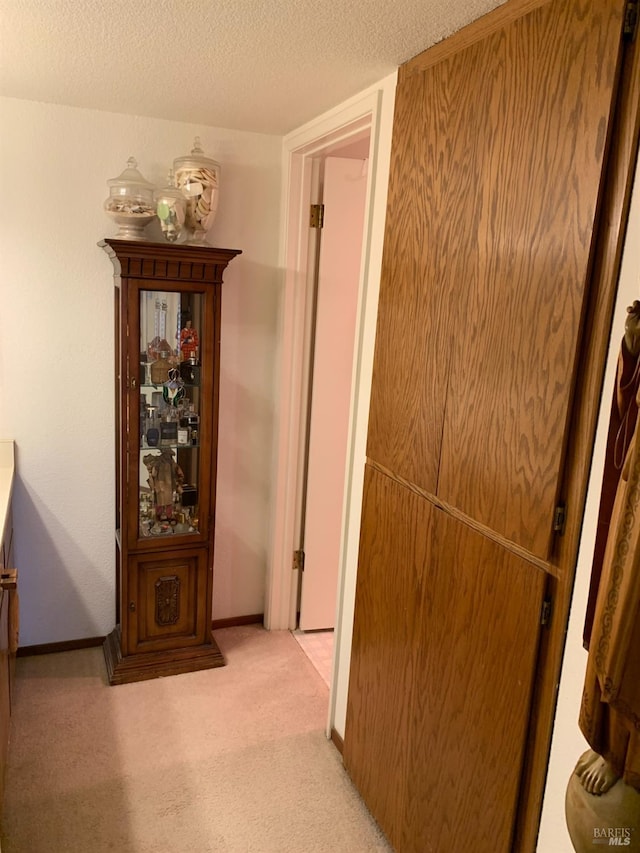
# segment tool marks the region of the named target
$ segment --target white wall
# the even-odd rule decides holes
[[[96,241],[116,230],[101,208],[108,191],[106,180],[119,174],[133,153],[145,178],[163,187],[172,159],[190,152],[195,134],[200,135],[205,152],[223,165],[220,208],[211,239],[214,244],[244,251],[227,269],[224,286],[218,503],[213,618],[263,612],[270,499],[270,450],[273,439],[273,366],[279,298],[278,250],[281,138],[4,98],[0,100],[0,401],[0,437],[16,439],[17,479],[14,495],[15,552],[20,581],[22,646],[104,635],[114,624],[113,268]]]
[[[541,853],[569,853],[573,848],[566,827],[564,807],[566,786],[578,759],[588,746],[578,727],[577,723],[584,681],[587,654],[582,645],[582,637],[587,601],[604,463],[612,393],[614,385],[617,359],[623,334],[627,306],[640,296],[640,180],[636,179],[632,200],[611,338],[586,505],[565,653],[560,683],[559,695],[542,817],[537,849]]]

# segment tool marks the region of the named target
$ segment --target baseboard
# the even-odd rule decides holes
[[[331,739],[338,751],[342,755],[343,753],[344,743],[343,739],[337,732],[334,727],[331,730]]]
[[[23,657],[63,652],[101,646],[102,646],[106,637],[93,637],[67,641],[26,646],[18,646],[17,653],[17,657]]]
[[[56,653],[100,646],[104,644],[105,636],[58,642],[26,646],[20,646],[17,650],[17,656],[22,657]],[[212,621],[212,630],[252,624],[264,624],[264,613],[225,618]]]
[[[213,630],[253,624],[263,624],[264,620],[264,614],[256,614],[234,617],[212,620],[211,626]]]

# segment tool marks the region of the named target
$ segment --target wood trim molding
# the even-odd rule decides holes
[[[341,735],[337,732],[335,728],[331,728],[331,740],[340,754],[341,755],[343,754],[344,746],[344,741]]]
[[[17,654],[18,657],[25,657],[63,652],[102,646],[106,637],[97,637],[85,638],[67,641],[32,645],[18,647]]]
[[[260,613],[256,614],[225,618],[212,620],[211,626],[212,630],[217,630],[232,627],[255,624],[264,624],[264,613]]]
[[[549,574],[554,575],[557,571],[554,565],[534,555],[525,548],[501,535],[491,528],[467,515],[463,512],[440,498],[408,480],[396,474],[371,458],[366,458],[367,465],[381,474],[393,480],[428,501],[443,512],[492,541],[511,553]]]
[[[536,686],[525,763],[513,849],[527,853],[535,850],[542,807],[569,611],[570,607],[605,366],[640,137],[640,38],[624,48],[621,71],[622,75],[612,130],[591,275],[589,301],[577,374],[575,398],[561,494],[566,499],[567,517],[565,536],[557,539],[557,577],[550,580],[554,611],[549,630],[542,634],[538,669],[546,675]]]
[[[438,43],[409,60],[399,68],[398,81],[399,86],[414,73],[420,73],[450,56],[470,46],[521,17],[552,1],[550,0],[510,0]]]
[[[102,646],[105,640],[105,636],[101,636],[58,642],[32,645],[18,647],[17,656],[22,657],[49,654]],[[212,620],[211,627],[213,631],[229,627],[254,624],[263,624],[264,614],[256,614]]]

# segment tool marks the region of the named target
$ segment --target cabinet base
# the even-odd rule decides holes
[[[226,662],[213,638],[210,644],[167,651],[155,651],[123,656],[121,649],[120,630],[117,626],[105,639],[103,646],[109,684],[114,685],[127,683],[224,666]]]

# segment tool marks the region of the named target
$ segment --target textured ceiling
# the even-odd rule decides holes
[[[5,96],[267,133],[284,134],[388,75],[400,64],[500,4],[501,0],[233,0],[0,0],[0,93]]]

